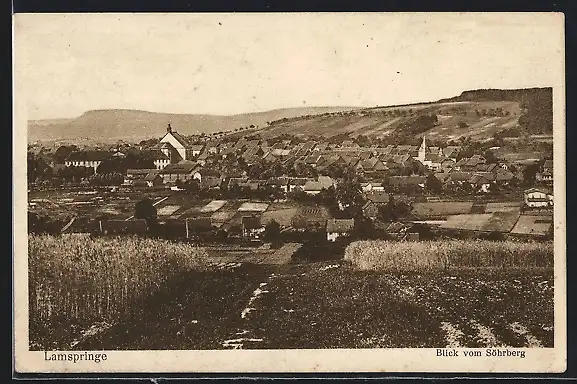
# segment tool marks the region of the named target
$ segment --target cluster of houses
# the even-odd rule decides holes
[[[196,178],[204,188],[220,188],[225,178],[230,183],[254,189],[263,184],[275,185],[286,193],[298,188],[309,194],[315,194],[332,183],[320,178],[271,178],[267,180],[251,180],[246,177],[246,172],[228,172],[223,169],[223,160],[232,155],[244,162],[249,167],[255,164],[271,164],[293,165],[298,163],[314,168],[319,175],[331,174],[330,170],[340,167],[352,168],[370,181],[362,186],[364,191],[385,190],[384,181],[392,190],[413,187],[418,190],[426,188],[427,180],[424,170],[429,170],[445,189],[465,185],[475,192],[489,192],[492,185],[507,185],[513,180],[522,178],[522,172],[510,170],[507,163],[488,163],[484,157],[478,154],[467,157],[458,157],[462,149],[458,146],[437,147],[428,145],[424,136],[420,146],[406,145],[379,147],[362,147],[348,140],[338,144],[310,141],[294,144],[289,140],[282,140],[269,145],[266,140],[252,140],[242,137],[235,142],[208,141],[200,144],[191,143],[168,124],[166,133],[151,153],[154,154],[154,169],[128,169],[124,185],[156,187],[161,185],[170,186]],[[124,156],[119,152],[113,153],[102,151],[82,151],[72,153],[66,160],[65,165],[90,167],[96,169],[102,161],[113,156]],[[552,183],[552,160],[547,160],[537,175],[538,182]],[[415,166],[423,171],[414,173]],[[408,175],[403,169],[411,169]],[[383,174],[392,175],[385,179]]]
[[[334,169],[352,168],[366,180],[360,185],[366,201],[362,209],[365,217],[376,219],[381,208],[389,203],[391,194],[407,187],[419,190],[427,188],[428,180],[431,174],[443,188],[466,187],[471,192],[488,193],[493,185],[505,185],[522,178],[522,172],[504,162],[488,162],[481,154],[463,157],[459,146],[428,146],[424,136],[420,146],[406,145],[379,147],[363,147],[349,140],[336,144],[325,142],[309,141],[297,143],[291,140],[277,140],[271,145],[265,140],[253,140],[242,137],[235,141],[221,141],[189,142],[184,136],[173,130],[169,123],[166,133],[155,147],[149,149],[154,156],[154,169],[127,169],[123,185],[138,187],[176,187],[181,183],[196,180],[201,188],[214,189],[237,187],[254,191],[264,186],[271,186],[286,194],[299,191],[309,195],[316,195],[336,184]],[[289,177],[249,178],[246,171],[230,170],[225,159],[233,156],[238,161],[242,160],[247,168],[257,164],[304,165],[315,170],[317,177]],[[524,190],[524,206],[535,209],[550,209],[553,204],[553,194],[550,187],[553,179],[552,160],[546,160],[536,175],[536,180],[543,186]],[[79,151],[71,154],[65,161],[65,166],[82,166],[96,169],[105,160],[115,156],[124,156],[121,152],[95,151]],[[354,219],[325,219],[321,221],[330,242],[347,235],[354,229]],[[264,230],[263,224],[252,215],[242,219],[242,237],[259,238]],[[196,219],[184,222],[187,237],[212,227]],[[409,238],[413,235],[405,224],[391,222],[391,231],[401,234],[403,238]]]

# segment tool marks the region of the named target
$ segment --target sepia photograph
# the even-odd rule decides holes
[[[565,116],[563,15],[554,13],[146,14],[18,14],[14,15],[14,267],[16,368],[23,372],[62,372],[355,371],[562,372],[566,366],[565,271]]]

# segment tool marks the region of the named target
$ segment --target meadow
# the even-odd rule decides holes
[[[203,269],[203,249],[189,245],[172,243],[167,241],[128,237],[116,238],[92,238],[86,235],[74,235],[57,236],[43,235],[28,235],[30,339],[31,346],[49,348],[52,342],[62,347],[62,341],[68,338],[67,343],[74,343],[74,337],[86,333],[88,327],[97,324],[105,327],[141,310],[138,303],[143,301],[154,292],[160,290],[169,281],[184,272]]]
[[[361,270],[416,272],[448,270],[486,269],[493,270],[521,270],[552,271],[554,258],[553,243],[525,243],[509,241],[496,242],[485,240],[453,240],[422,242],[393,242],[374,240],[353,242],[346,248],[344,258]]]

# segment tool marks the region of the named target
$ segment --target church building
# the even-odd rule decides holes
[[[429,169],[436,172],[440,171],[442,167],[442,163],[444,159],[444,156],[442,156],[438,153],[434,153],[427,148],[425,136],[424,136],[420,147],[419,148],[417,157],[413,158],[418,161]]]
[[[170,164],[176,164],[183,160],[191,160],[200,155],[204,145],[197,145],[191,144],[181,135],[177,132],[172,130],[170,123],[169,122],[166,133],[160,141],[160,149],[170,160]]]

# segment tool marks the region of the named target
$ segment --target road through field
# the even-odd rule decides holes
[[[553,311],[552,278],[545,276],[492,276],[480,277],[474,273],[454,275],[396,274],[355,270],[344,261],[332,261],[306,264],[265,264],[231,263],[215,266],[209,271],[187,273],[170,287],[153,295],[131,318],[75,345],[75,349],[200,349],[350,348],[486,347],[510,346],[514,347],[553,346]]]

